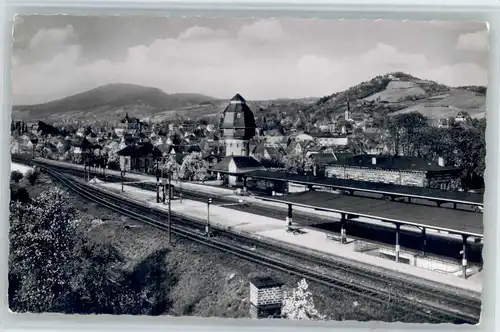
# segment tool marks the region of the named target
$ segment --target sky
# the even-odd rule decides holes
[[[110,83],[129,83],[159,88],[166,93],[198,93],[218,98],[230,98],[237,92],[250,100],[286,98],[319,97],[337,92],[379,75],[399,71],[452,86],[469,85],[487,85],[488,40],[487,25],[480,22],[440,21],[429,22],[378,20],[340,20],[283,18],[275,19],[148,17],[120,16],[99,17],[58,15],[60,16],[16,16],[13,30],[12,79],[12,104],[32,104],[50,101]]]

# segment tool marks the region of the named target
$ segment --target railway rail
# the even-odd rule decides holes
[[[327,286],[369,299],[379,304],[386,305],[394,294],[390,288],[395,286],[405,290],[407,294],[405,298],[398,297],[397,301],[403,311],[425,317],[426,321],[439,322],[467,323],[474,324],[478,322],[481,308],[480,301],[471,298],[467,299],[447,293],[440,293],[433,289],[429,290],[410,285],[400,284],[393,280],[388,281],[386,276],[369,274],[365,271],[343,263],[319,258],[307,257],[308,261],[327,267],[337,272],[342,272],[366,280],[370,279],[379,283],[385,283],[386,287],[376,287],[363,285],[359,283],[342,280],[337,276],[326,275],[284,260],[280,260],[248,249],[242,246],[232,245],[214,238],[209,239],[198,230],[192,229],[193,221],[172,214],[172,220],[175,224],[172,228],[172,233],[183,238],[214,248],[274,269],[300,276]],[[71,179],[51,167],[41,166],[45,171],[81,196],[114,211],[163,230],[168,230],[168,226],[160,220],[165,218],[165,212],[155,210],[142,204],[129,201],[118,195],[103,191],[77,180]],[[303,253],[276,246],[259,243],[258,247],[265,247],[303,260],[306,258]],[[431,296],[432,301],[424,299]],[[181,225],[191,225],[191,227],[179,226]],[[156,217],[162,217],[159,221]]]

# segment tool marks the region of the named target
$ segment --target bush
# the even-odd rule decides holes
[[[31,170],[26,173],[26,177],[31,185],[33,185],[35,184],[37,180],[39,175],[38,171],[32,170]]]
[[[12,171],[11,174],[11,181],[14,181],[15,183],[19,183],[20,180],[24,177],[23,173],[22,173],[18,171]]]
[[[30,196],[26,188],[24,187],[19,186],[15,185],[11,185],[10,190],[11,197],[10,198],[11,202],[16,202],[26,203],[30,201]]]
[[[77,239],[76,234],[76,222],[74,218],[74,209],[67,203],[68,197],[56,187],[42,193],[27,204],[12,202],[10,206],[10,268],[9,273],[20,276],[18,288],[8,290],[11,296],[10,303],[16,303],[16,307],[11,307],[11,310],[19,312],[35,312],[58,311],[67,307],[67,303],[71,300],[71,290],[74,284],[68,281],[73,274],[75,266],[73,250]]]

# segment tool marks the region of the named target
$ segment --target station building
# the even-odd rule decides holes
[[[331,178],[401,185],[447,190],[457,190],[460,185],[460,180],[462,169],[452,166],[446,166],[443,158],[439,158],[438,162],[430,161],[419,158],[401,156],[379,155],[356,155],[342,160],[330,162],[325,168],[325,176]]]
[[[216,173],[219,180],[221,180],[223,185],[246,187],[244,183],[246,179],[243,175],[248,172],[259,170],[265,170],[265,167],[256,159],[250,156],[250,140],[256,135],[256,124],[254,115],[244,99],[240,94],[236,94],[230,101],[228,106],[224,110],[221,120],[221,128],[225,146],[225,157],[219,162],[211,168],[211,171]]]

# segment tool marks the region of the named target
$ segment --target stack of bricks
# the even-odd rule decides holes
[[[268,277],[258,277],[250,280],[250,304],[251,302],[250,314],[252,318],[261,318],[280,317],[283,298],[283,292],[282,287],[283,283],[272,278]]]

